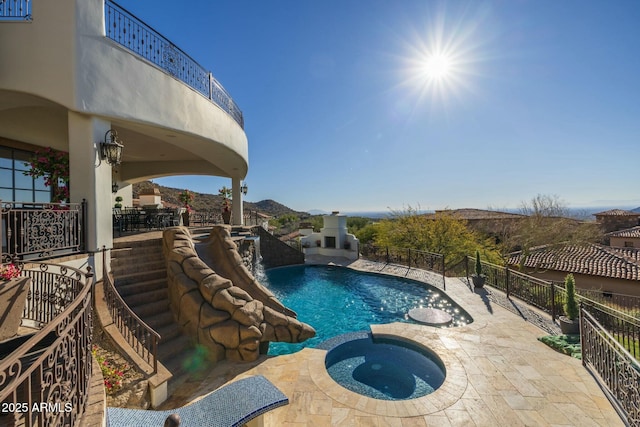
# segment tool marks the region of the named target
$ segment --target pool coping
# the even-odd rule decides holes
[[[407,342],[414,345],[425,347],[440,359],[446,370],[446,376],[442,385],[432,393],[414,399],[402,400],[383,400],[365,396],[351,391],[338,384],[329,374],[325,366],[326,349],[315,349],[309,360],[309,369],[311,378],[321,391],[328,396],[346,406],[367,413],[377,415],[410,417],[427,415],[440,411],[453,405],[461,398],[467,388],[468,382],[467,376],[462,364],[453,351],[446,348],[441,341],[437,328],[433,328],[432,333],[425,333],[430,327],[423,325],[412,325],[408,328],[406,323],[395,322],[390,324],[378,325],[371,325],[371,335],[375,338],[390,338]]]

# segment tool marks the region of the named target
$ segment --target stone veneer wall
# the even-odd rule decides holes
[[[260,250],[263,264],[266,268],[270,268],[290,265],[301,264],[305,264],[305,254],[281,241],[263,228],[259,227],[260,246]]]
[[[234,285],[232,281],[212,269],[199,257],[187,228],[183,227],[174,227],[163,231],[163,249],[167,263],[169,303],[175,318],[184,331],[209,350],[208,358],[214,362],[226,359],[237,361],[252,361],[258,359],[261,342],[275,341],[292,342],[301,342],[315,335],[315,330],[310,326],[300,322],[292,315],[287,315],[273,308],[282,306],[277,300],[269,298],[264,302],[253,297],[248,291]],[[210,252],[218,257],[217,262],[225,262],[232,263],[234,259],[242,261],[237,251],[230,256],[224,255],[225,251],[234,250],[235,244],[230,240],[228,228],[221,227],[212,231],[212,236],[221,247],[222,253]],[[231,265],[229,272],[247,267]],[[263,289],[256,293],[268,297],[269,293]],[[253,291],[255,284],[245,284],[246,289]],[[239,278],[245,272],[235,272]]]

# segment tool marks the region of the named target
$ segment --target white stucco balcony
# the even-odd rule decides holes
[[[248,146],[241,119],[234,118],[209,98],[160,67],[107,36],[105,23],[116,10],[113,4],[99,0],[61,0],[56,2],[33,1],[32,22],[0,22],[0,55],[4,58],[0,81],[0,136],[34,144],[69,151],[69,111],[109,121],[126,144],[123,163],[119,171],[119,181],[128,182],[158,176],[177,174],[202,174],[244,178],[248,168]],[[172,45],[168,45],[174,57],[183,52]]]
[[[248,144],[241,111],[215,78],[187,54],[148,26],[109,0],[35,0],[27,4],[31,7],[28,19],[0,17],[0,146],[32,152],[44,147],[69,152],[71,202],[88,201],[88,251],[94,251],[112,242],[111,209],[113,204],[112,183],[118,183],[125,200],[131,198],[130,183],[157,177],[182,174],[219,176],[231,179],[234,195],[240,203],[234,204],[234,218],[242,218],[240,184],[248,172]],[[124,145],[122,164],[113,167],[100,157],[100,145],[109,129],[115,129]],[[145,42],[152,44],[155,57],[147,54],[122,35],[130,36],[133,28],[136,32],[136,41],[146,37]]]

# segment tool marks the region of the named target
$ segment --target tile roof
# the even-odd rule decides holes
[[[451,210],[447,209],[443,210],[436,210],[436,213],[447,213],[452,214],[466,220],[484,220],[507,219],[519,219],[527,216],[520,214],[496,211],[478,209],[468,208],[464,208],[462,209],[457,209]],[[435,215],[434,213],[429,215]]]
[[[640,213],[626,210],[618,209],[611,209],[613,210],[609,210],[593,214],[595,216],[640,216]]]
[[[594,244],[568,245],[561,247],[544,247],[534,250],[526,260],[525,267],[530,268],[545,269],[613,278],[632,280],[640,280],[640,250],[631,248],[615,248]],[[519,265],[522,253],[513,253],[509,261],[509,265]]]
[[[605,234],[607,235],[605,236],[612,237],[636,238],[640,238],[640,226],[638,226],[627,229],[620,230]]]

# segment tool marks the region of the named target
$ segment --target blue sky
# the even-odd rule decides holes
[[[640,128],[640,11],[639,1],[535,0],[475,1],[289,0],[267,1],[230,0],[177,2],[166,0],[119,0],[121,4],[212,71],[242,109],[249,146],[248,201],[275,200],[297,210],[383,211],[409,206],[430,209],[474,207],[514,208],[538,194],[556,195],[569,206],[640,206],[638,187]],[[199,176],[156,179],[163,185],[210,193],[231,180]],[[426,72],[428,59],[438,52],[448,63],[448,72],[439,80]]]

